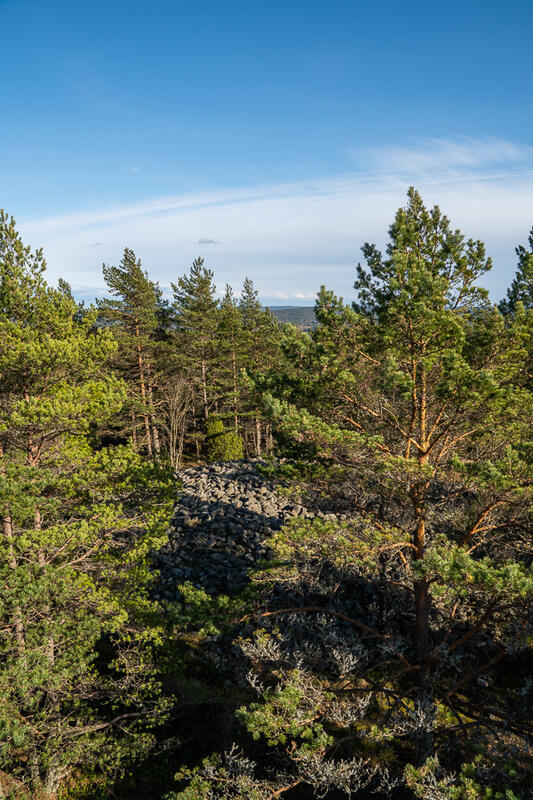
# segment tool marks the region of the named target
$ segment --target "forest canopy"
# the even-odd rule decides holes
[[[0,213],[0,798],[152,798],[156,800],[298,800],[302,798],[429,798],[433,800],[526,800],[532,777],[531,661],[533,414],[533,228],[527,245],[518,244],[516,277],[497,306],[479,282],[493,266],[482,242],[466,238],[437,207],[427,208],[413,187],[392,222],[386,252],[367,242],[354,273],[354,302],[347,303],[323,286],[315,302],[316,326],[307,331],[279,321],[263,306],[249,277],[237,294],[229,285],[219,300],[212,272],[200,257],[173,284],[168,298],[127,246],[119,265],[102,265],[109,295],[89,307],[75,302],[68,282],[48,285],[43,252],[24,245],[12,217]],[[235,581],[226,548],[237,534],[236,513],[244,522],[236,562],[244,565]],[[172,544],[175,531],[202,555],[188,560]],[[233,495],[220,488],[225,479],[242,487]]]

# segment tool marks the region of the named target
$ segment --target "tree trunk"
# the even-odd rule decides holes
[[[164,403],[164,416],[166,420],[166,429],[168,437],[168,448],[170,461],[174,469],[179,469],[181,465],[186,427],[189,407],[188,402],[189,393],[185,386],[185,382],[178,380],[175,384],[167,388],[167,392],[163,395]]]
[[[429,590],[429,581],[422,579],[414,580],[415,614],[415,652],[416,662],[419,668],[418,707],[419,721],[415,737],[415,764],[420,767],[434,752],[433,734],[432,730],[434,714],[434,703],[430,677],[429,657],[430,651],[429,628],[430,597]],[[414,537],[414,560],[418,561],[424,557],[426,528],[424,502],[424,490],[417,486],[412,494],[412,498],[416,519],[416,529]]]
[[[268,452],[272,452],[273,448],[273,439],[272,426],[269,422],[266,427],[266,445]]]
[[[56,765],[51,765],[46,774],[44,781],[44,790],[45,794],[44,797],[49,796],[50,800],[57,797],[57,793],[61,786],[61,782],[67,777],[68,773],[65,769],[61,769]]]
[[[32,788],[35,792],[36,796],[38,796],[38,792],[42,787],[37,750],[34,746],[30,752],[29,759],[29,768],[31,779]]]
[[[146,410],[147,402],[147,396],[145,376],[145,370],[142,349],[139,341],[140,337],[140,331],[137,322],[136,324],[137,352],[139,375],[139,382],[143,404]],[[152,446],[152,441],[149,418],[147,413],[143,414],[145,426],[147,448],[149,456],[151,457],[153,453]]]
[[[17,650],[23,664],[26,664],[26,646],[22,610],[20,606],[15,605],[13,616],[15,637],[17,644]],[[14,540],[13,523],[11,515],[8,512],[3,518],[3,532],[8,545],[8,566],[13,571],[17,569],[17,562],[14,547]],[[0,441],[0,472],[5,475],[5,469],[3,461],[4,453],[4,444]]]
[[[159,434],[155,418],[155,413],[153,397],[153,387],[152,372],[150,362],[146,361],[146,380],[147,402],[151,428],[153,446],[153,450],[155,453],[157,458],[160,452],[160,445]]]
[[[185,428],[186,422],[184,420],[179,433],[178,445],[176,453],[176,462],[174,465],[177,470],[181,469],[183,455],[185,434]]]
[[[156,423],[155,425],[154,417],[152,417],[153,434],[154,444],[154,449],[157,456],[159,456],[161,447],[160,444],[159,433]]]
[[[149,417],[145,413],[144,417],[145,431],[146,435],[146,439],[148,454],[151,458],[153,454],[152,441],[150,426]]]
[[[238,393],[237,370],[237,363],[235,347],[232,350],[232,366],[233,388],[233,399],[234,421],[234,428],[237,433],[238,429]]]
[[[414,639],[416,664],[419,668],[418,705],[418,722],[415,738],[415,763],[419,766],[434,754],[433,723],[435,708],[431,684],[429,659],[430,651],[429,621],[430,615],[430,584],[426,579],[414,579],[415,623]],[[405,456],[409,457],[411,440],[415,419],[418,427],[418,441],[417,458],[419,467],[424,468],[428,462],[428,441],[427,376],[424,368],[413,361],[412,368],[413,388],[411,422]],[[416,524],[413,540],[414,548],[413,558],[415,562],[424,559],[426,542],[426,495],[428,482],[419,480],[410,490],[410,498],[412,503]]]
[[[15,637],[17,644],[17,651],[23,663],[26,661],[26,648],[22,610],[19,606],[15,606],[13,616]],[[13,542],[13,528],[11,516],[8,515],[3,518],[3,525],[4,535],[8,543],[8,564],[11,570],[16,570],[17,564]]]
[[[195,444],[196,449],[196,453],[198,460],[200,457],[200,447],[199,440],[197,432],[197,425],[196,418],[194,415],[194,408],[193,410],[193,425]]]
[[[47,639],[45,650],[46,657],[50,665],[54,665],[55,657],[55,645],[53,636],[51,634]],[[34,515],[34,530],[38,531],[42,531],[42,520],[40,510],[36,508]],[[38,563],[43,571],[46,567],[46,562],[44,552],[41,546],[38,550]],[[44,616],[49,617],[51,609],[49,604],[47,602],[43,607]]]
[[[205,357],[202,355],[201,364],[202,392],[203,406],[204,413],[204,417],[207,421],[209,410],[208,410],[207,387],[207,374]]]
[[[132,421],[132,441],[134,450],[137,454],[138,451],[137,432],[137,426],[135,412],[132,411],[131,415]]]
[[[147,392],[148,390],[148,403],[150,420],[153,440],[153,449],[157,458],[160,453],[160,445],[159,434],[155,419],[154,405],[153,400],[153,388],[151,383],[148,383]]]

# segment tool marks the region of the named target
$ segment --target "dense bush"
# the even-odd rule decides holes
[[[244,455],[243,441],[236,431],[225,431],[222,419],[215,415],[211,415],[206,422],[207,444],[207,459],[209,463],[242,459]]]

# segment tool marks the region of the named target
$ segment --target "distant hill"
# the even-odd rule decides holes
[[[313,306],[308,307],[294,306],[269,306],[269,309],[276,318],[281,322],[286,323],[290,323],[303,330],[309,330],[317,326],[317,322]]]

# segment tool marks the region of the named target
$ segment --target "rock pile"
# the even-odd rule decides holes
[[[293,516],[315,516],[299,504],[278,495],[273,484],[257,471],[258,461],[233,461],[186,469],[179,474],[183,487],[170,524],[169,542],[159,553],[159,564],[162,576],[161,597],[173,598],[177,596],[176,586],[187,581],[211,593],[230,593],[240,590],[246,582],[247,570],[269,556],[268,543],[269,536]]]

